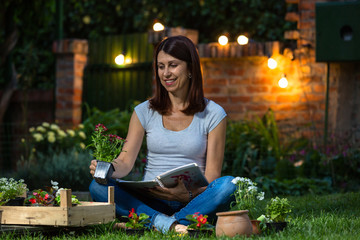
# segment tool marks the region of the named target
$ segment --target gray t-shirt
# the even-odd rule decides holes
[[[152,180],[158,175],[164,172],[183,165],[191,163],[197,163],[202,171],[205,172],[205,163],[207,147],[207,139],[209,132],[213,130],[227,115],[223,108],[211,100],[207,100],[205,111],[196,113],[191,123],[186,129],[179,131],[173,131],[166,129],[163,125],[162,116],[156,111],[149,108],[149,101],[144,102],[135,107],[135,111],[145,131],[148,151],[147,158],[147,165],[145,170],[144,180]]]

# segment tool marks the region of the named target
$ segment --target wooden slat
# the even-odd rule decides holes
[[[285,16],[285,20],[291,22],[298,22],[299,20],[299,14],[296,12],[287,12]]]

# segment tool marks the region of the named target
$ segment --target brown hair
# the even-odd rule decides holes
[[[154,94],[150,100],[150,108],[159,112],[160,114],[165,115],[169,113],[171,109],[171,103],[166,89],[161,84],[157,68],[157,57],[160,51],[163,51],[173,57],[186,62],[191,75],[189,93],[187,97],[188,107],[182,111],[184,114],[191,115],[204,110],[206,105],[203,90],[203,83],[199,55],[195,46],[191,40],[184,36],[174,36],[166,38],[159,43],[154,51],[153,64],[156,85]]]

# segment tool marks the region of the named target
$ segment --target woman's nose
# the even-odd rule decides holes
[[[170,76],[171,75],[171,71],[170,73],[169,68],[165,68],[164,72],[164,76]]]

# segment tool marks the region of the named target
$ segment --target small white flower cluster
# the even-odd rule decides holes
[[[13,199],[14,198],[21,195],[27,191],[28,190],[25,183],[23,179],[21,179],[17,181],[15,179],[11,178],[0,178],[0,192],[4,193],[2,194],[2,198],[4,199],[0,199],[0,201],[3,200]]]

